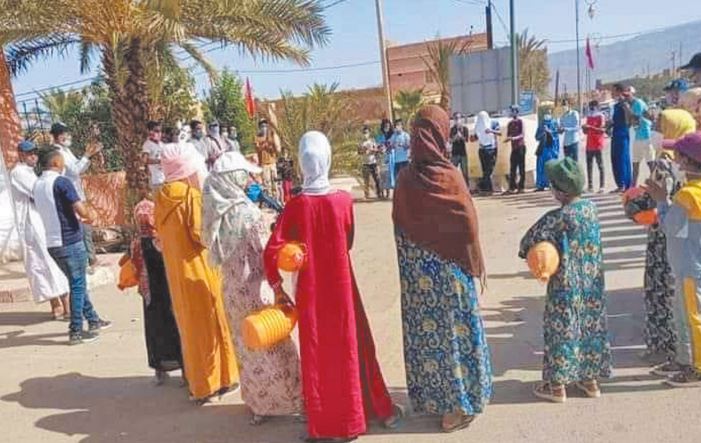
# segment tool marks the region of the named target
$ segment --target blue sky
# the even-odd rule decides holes
[[[265,73],[255,71],[296,70],[299,66],[283,62],[274,63],[252,60],[234,48],[216,49],[206,54],[219,67],[228,67],[250,78],[258,97],[277,97],[281,88],[299,92],[314,82],[339,82],[344,89],[372,86],[381,83],[374,0],[346,0],[326,11],[328,23],[333,33],[327,46],[313,51],[312,69],[369,62],[377,63],[335,70]],[[485,29],[484,0],[384,0],[385,30],[386,38],[393,43],[408,43],[426,40],[438,35],[451,36],[468,33],[471,28],[477,33]],[[701,9],[694,5],[694,0],[596,0],[596,17],[591,21],[586,13],[586,6],[593,0],[581,0],[582,35],[589,33],[605,37],[603,43],[616,41],[607,37],[656,29],[701,19]],[[517,29],[529,28],[530,33],[553,41],[549,46],[550,52],[574,48],[574,0],[516,0]],[[18,100],[31,99],[35,96],[31,91],[91,77],[79,75],[79,65],[73,52],[62,57],[36,63],[29,72],[21,75],[13,81]],[[496,16],[494,22],[496,44],[505,44],[508,35]],[[495,7],[508,27],[508,0],[494,0]],[[208,87],[206,75],[197,75],[198,94]]]

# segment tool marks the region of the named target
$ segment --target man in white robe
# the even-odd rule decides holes
[[[36,146],[31,141],[22,141],[18,147],[20,160],[11,172],[10,179],[19,236],[23,246],[23,257],[27,276],[32,294],[35,302],[40,303],[50,300],[53,314],[56,319],[68,318],[70,313],[68,303],[69,286],[66,277],[48,252],[46,244],[44,225],[34,206],[33,197],[33,189],[37,178],[34,169],[38,161],[38,152]]]

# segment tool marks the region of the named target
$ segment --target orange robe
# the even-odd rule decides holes
[[[201,220],[202,204],[200,191],[182,182],[172,182],[163,186],[156,196],[155,205],[156,228],[161,241],[168,282],[170,289],[173,309],[181,338],[185,373],[188,380],[190,392],[194,398],[201,399],[239,382],[239,375],[228,323],[222,297],[220,276],[217,270],[210,267],[206,250],[201,238]]]

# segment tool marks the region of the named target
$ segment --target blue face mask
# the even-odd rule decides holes
[[[202,139],[203,135],[203,131],[200,129],[196,130],[192,133],[194,139],[198,140]]]

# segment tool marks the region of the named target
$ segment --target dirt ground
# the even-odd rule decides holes
[[[531,394],[532,384],[539,379],[542,342],[541,323],[544,287],[530,278],[525,265],[516,256],[519,239],[528,226],[553,203],[548,193],[477,199],[483,243],[489,274],[488,292],[481,298],[494,367],[495,391],[490,407],[469,429],[450,435],[440,433],[435,417],[409,417],[397,432],[388,433],[376,425],[359,442],[460,442],[465,441],[524,442],[696,442],[701,431],[701,389],[674,390],[664,386],[635,355],[642,350],[642,284],[645,232],[624,219],[617,196],[594,196],[599,207],[603,229],[609,303],[609,320],[616,365],[614,377],[603,385],[603,398],[591,400],[572,395],[564,405],[542,403]],[[66,324],[48,321],[47,308],[29,303],[0,306],[0,442],[244,442],[259,443],[296,442],[305,429],[292,418],[278,418],[257,428],[248,425],[249,415],[237,394],[217,403],[197,408],[190,403],[177,375],[165,387],[153,387],[146,361],[140,300],[134,293],[124,294],[106,287],[93,295],[98,311],[116,324],[95,343],[72,347],[66,345]],[[398,277],[389,203],[360,203],[356,205],[357,228],[354,264],[378,348],[378,356],[395,400],[407,405],[403,364]]]

